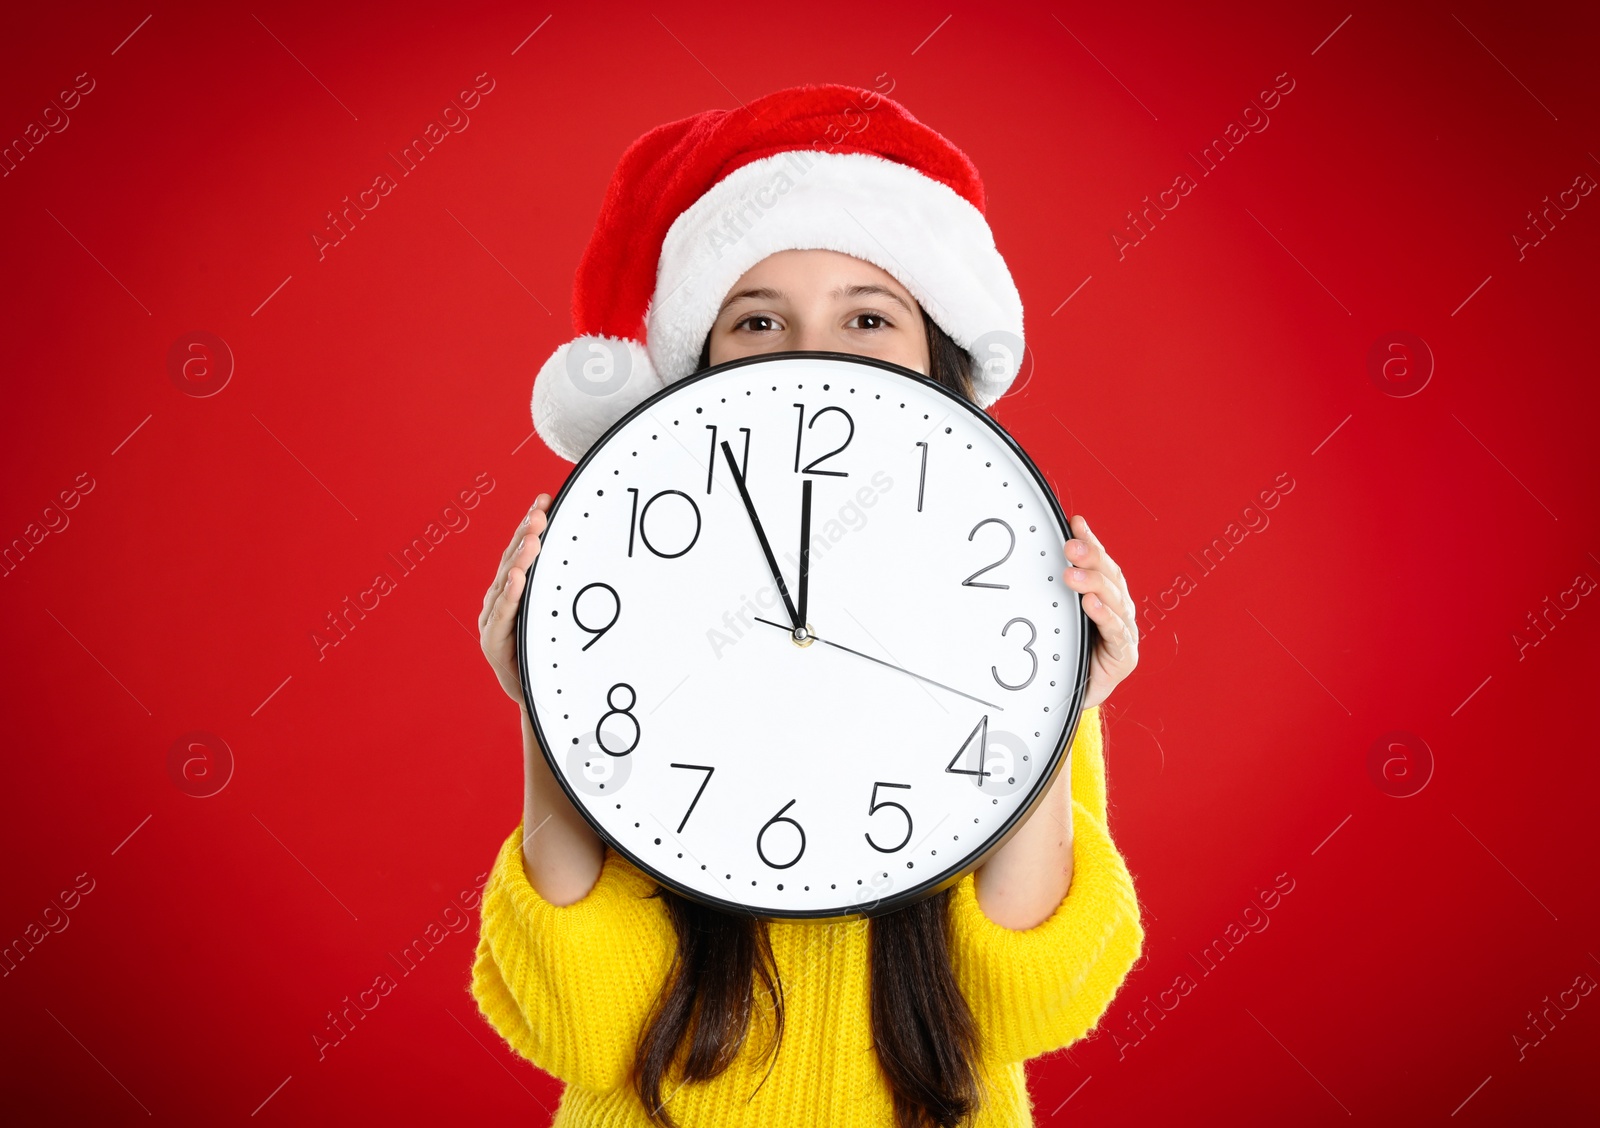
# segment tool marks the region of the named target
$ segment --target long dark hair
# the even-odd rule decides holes
[[[976,1114],[982,1098],[977,1027],[950,965],[949,888],[914,905],[869,919],[872,1031],[879,1064],[892,1094],[897,1128],[955,1128]],[[754,981],[758,975],[773,1015],[773,1036],[762,1056],[776,1056],[784,1026],[782,984],[771,949],[766,921],[756,916],[726,912],[700,904],[658,885],[652,895],[664,900],[678,940],[674,961],[636,1051],[631,1078],[652,1122],[667,1128],[677,1128],[660,1090],[673,1062],[683,1056],[683,1082],[712,1079],[730,1066],[747,1037],[755,1007]],[[933,381],[972,401],[972,358],[923,312]],[[710,366],[710,337],[708,333],[697,371]]]

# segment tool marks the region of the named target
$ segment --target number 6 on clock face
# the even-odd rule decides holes
[[[952,885],[1013,834],[1063,768],[1084,699],[1094,628],[1061,578],[1070,531],[1059,505],[1028,456],[984,413],[916,372],[852,354],[787,352],[735,360],[674,383],[633,409],[588,452],[557,495],[519,607],[517,636],[524,695],[541,747],[568,796],[607,843],[660,882],[709,905],[771,917],[839,918],[888,912]]]

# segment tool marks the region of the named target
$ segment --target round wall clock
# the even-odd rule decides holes
[[[674,383],[637,406],[591,448],[557,494],[520,604],[517,633],[524,694],[535,731],[556,778],[599,836],[649,876],[702,904],[769,917],[865,917],[898,909],[955,883],[1011,836],[1062,768],[1083,706],[1094,626],[1062,579],[1069,529],[1058,503],[1026,453],[985,413],[912,370],[850,353],[779,352],[727,362]]]

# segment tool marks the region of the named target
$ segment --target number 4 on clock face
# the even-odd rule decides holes
[[[985,714],[971,732],[945,768],[945,772],[981,777],[986,777],[990,774],[984,767],[987,748],[988,714]],[[976,739],[978,751],[977,756],[978,767],[974,769],[957,768],[955,765],[973,744]],[[980,777],[978,781],[980,787],[983,781]]]

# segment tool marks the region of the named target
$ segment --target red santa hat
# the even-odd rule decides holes
[[[555,454],[575,463],[614,422],[653,393],[693,372],[727,291],[753,265],[783,249],[829,249],[871,262],[900,281],[939,327],[974,358],[974,393],[985,408],[1008,389],[1024,357],[1021,297],[985,220],[985,196],[978,170],[960,148],[878,92],[826,83],[780,90],[734,110],[711,110],[653,128],[628,147],[612,176],[595,228],[576,272],[573,299],[574,339],[558,347],[537,373],[531,403],[534,428]]]

